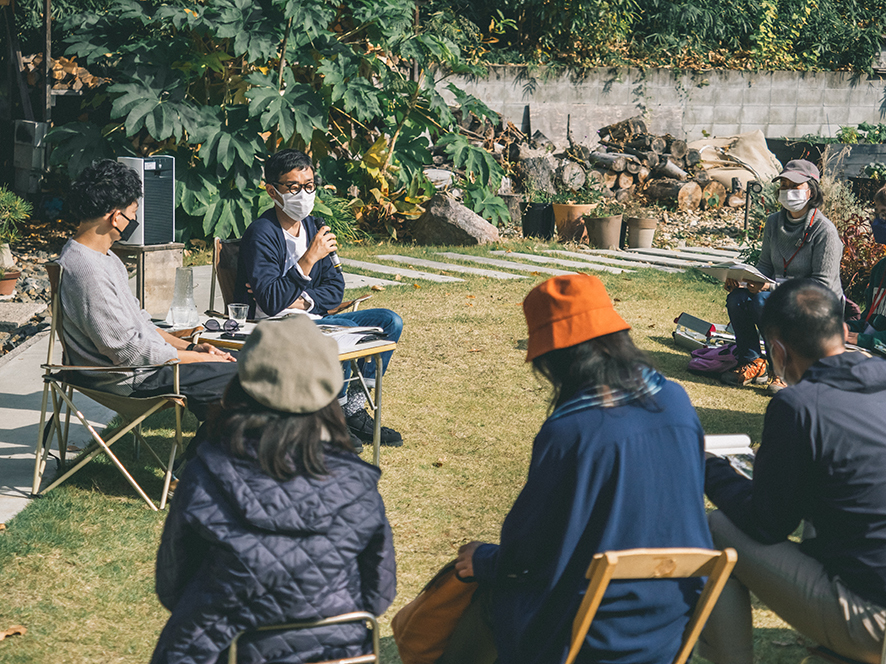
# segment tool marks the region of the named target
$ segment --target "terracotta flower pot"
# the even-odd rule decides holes
[[[625,220],[628,228],[628,246],[632,248],[651,248],[657,227],[657,219],[650,217],[630,217]]]
[[[618,249],[621,237],[622,215],[614,215],[606,217],[586,217],[585,222],[588,236],[592,245],[601,249]]]
[[[583,217],[591,212],[597,206],[584,204],[573,204],[569,203],[565,204],[554,203],[553,208],[556,227],[560,241],[574,241],[588,243],[588,237]]]
[[[6,296],[10,295],[14,292],[17,281],[21,274],[20,270],[13,270],[7,269],[0,278],[0,296]]]

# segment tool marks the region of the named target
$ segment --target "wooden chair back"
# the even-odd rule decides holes
[[[673,664],[685,664],[737,560],[737,552],[731,548],[720,551],[691,548],[665,548],[661,549],[637,549],[599,553],[595,555],[586,573],[589,583],[587,590],[573,623],[570,650],[565,664],[572,664],[579,652],[595,615],[611,580],[638,579],[671,579],[703,577],[707,579],[692,616],[684,631],[681,647]]]
[[[213,241],[213,274],[210,297],[210,309],[215,309],[215,286],[217,281],[222,296],[224,313],[226,312],[227,305],[233,302],[239,257],[240,239],[225,240],[215,237]]]

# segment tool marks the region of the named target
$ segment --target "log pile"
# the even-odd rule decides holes
[[[51,59],[51,66],[52,89],[78,92],[84,89],[90,89],[111,81],[110,79],[92,75],[87,69],[78,65],[74,57],[60,57]],[[28,85],[36,86],[42,73],[43,53],[36,54],[22,57],[23,70],[27,77]]]

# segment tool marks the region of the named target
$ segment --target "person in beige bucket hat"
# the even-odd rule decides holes
[[[239,646],[253,663],[284,661],[293,663],[359,657],[372,646],[365,624],[343,624],[311,630],[255,632],[258,627],[304,621],[358,611],[382,615],[395,597],[396,573],[392,534],[377,486],[381,470],[361,460],[351,448],[348,430],[337,396],[343,383],[336,342],[324,336],[307,316],[258,323],[238,357],[238,374],[231,382],[221,403],[206,421],[207,435],[184,471],[172,501],[157,557],[156,588],[160,602],[172,612],[151,659],[152,664],[191,664],[218,660],[238,633],[247,632]]]

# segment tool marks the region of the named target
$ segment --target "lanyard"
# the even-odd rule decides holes
[[[812,217],[797,249],[789,259],[785,260],[783,258],[784,267],[783,274],[786,279],[787,277],[787,269],[801,249],[804,247],[808,240],[811,233],[815,218],[817,208],[813,208]]]
[[[874,312],[883,300],[886,295],[886,291],[883,287],[886,280],[886,272],[886,270],[881,278],[877,291],[880,293],[879,294],[875,301],[873,301],[871,306],[865,318],[865,322],[867,323]]]

